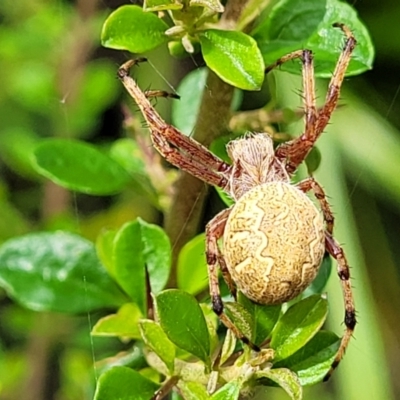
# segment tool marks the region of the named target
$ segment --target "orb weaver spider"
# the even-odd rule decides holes
[[[233,164],[228,164],[197,142],[164,121],[150,103],[149,98],[157,96],[178,97],[162,91],[142,91],[129,73],[130,67],[146,59],[131,60],[121,66],[118,73],[120,79],[137,104],[148,125],[154,146],[168,162],[207,183],[222,189],[235,200],[235,204],[216,215],[206,226],[206,254],[212,307],[224,325],[254,350],[259,351],[259,347],[249,341],[225,314],[218,281],[218,266],[232,294],[236,298],[236,287],[254,302],[267,305],[284,303],[299,295],[315,278],[326,250],[337,262],[337,272],[342,286],[345,310],[344,322],[346,327],[337,354],[324,380],[328,379],[343,357],[356,324],[355,308],[350,280],[349,268],[343,250],[333,236],[334,218],[324,192],[319,183],[311,176],[295,184],[290,181],[292,175],[304,160],[327,125],[337,105],[340,90],[356,41],[351,31],[345,25],[338,23],[333,25],[342,30],[346,38],[345,45],[338,60],[329,85],[324,105],[317,110],[315,99],[313,56],[311,50],[301,50],[288,54],[267,68],[266,72],[290,60],[298,58],[302,60],[305,130],[301,136],[279,145],[274,151],[272,138],[262,133],[253,133],[230,142],[226,148]],[[320,206],[322,214],[304,193],[312,191]],[[218,241],[223,237],[224,251],[219,248]]]

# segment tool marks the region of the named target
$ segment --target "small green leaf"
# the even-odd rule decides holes
[[[298,376],[293,372],[288,369],[282,368],[277,369],[273,369],[265,370],[258,372],[255,374],[257,378],[266,378],[272,381],[282,387],[291,398],[293,400],[302,400],[303,396],[303,391]]]
[[[326,318],[328,310],[327,300],[319,295],[314,295],[300,301],[289,308],[286,312],[279,320],[276,327],[273,332],[270,345],[275,351],[275,362],[288,357],[305,345],[320,329]]]
[[[130,179],[126,171],[114,160],[99,151],[93,146],[86,143],[74,140],[58,139],[47,139],[37,146],[34,152],[33,166],[39,173],[66,188],[84,193],[96,195],[108,195],[116,193],[120,191],[126,186]]]
[[[183,4],[178,0],[145,0],[144,2],[143,9],[148,12],[152,11],[177,10],[181,9],[183,8]]]
[[[112,399],[119,400],[149,400],[159,388],[155,383],[145,378],[140,374],[138,372],[126,367],[120,366],[112,368],[101,375],[98,381],[94,398],[94,400],[108,400]]]
[[[235,349],[237,341],[236,337],[231,330],[228,329],[225,337],[221,351],[221,354],[220,365],[223,365],[229,358],[233,353]]]
[[[113,262],[115,273],[115,278],[125,292],[129,295],[133,302],[137,304],[143,315],[147,315],[147,291],[146,278],[145,263],[143,255],[143,246],[139,224],[135,221],[124,225],[118,232],[115,237],[114,243]]]
[[[312,385],[321,381],[329,370],[336,355],[339,348],[341,339],[337,335],[332,332],[323,331],[319,331],[306,345],[291,356],[275,364],[274,367],[285,367],[297,373],[302,386]]]
[[[231,321],[239,330],[245,336],[250,339],[253,337],[253,332],[254,322],[252,316],[246,309],[243,305],[236,302],[224,302],[224,309],[226,314]]]
[[[171,246],[168,236],[162,228],[156,225],[147,223],[138,217],[137,222],[140,226],[143,246],[143,255],[150,278],[150,281],[152,293],[157,294],[164,288],[167,283],[169,277],[171,265]]]
[[[170,289],[162,292],[156,296],[156,308],[161,326],[171,341],[177,346],[185,350],[201,359],[208,365],[210,365],[210,342],[208,330],[204,315],[199,305],[194,297],[185,292],[174,289]]]
[[[247,298],[240,292],[239,293],[238,300],[252,316],[254,326],[252,328],[252,335],[251,339],[255,344],[260,345],[269,337],[279,318],[281,311],[281,305],[268,306],[257,304],[251,301]]]
[[[195,126],[200,108],[203,92],[206,85],[208,70],[207,68],[197,68],[185,76],[180,83],[177,90],[180,96],[180,101],[176,101],[172,103],[172,121],[173,125],[186,135],[191,135]],[[235,89],[231,106],[232,111],[237,110],[241,105],[243,96],[241,91],[239,89]]]
[[[124,297],[98,260],[93,243],[73,234],[59,231],[52,233],[36,233],[9,240],[0,247],[0,285],[6,290],[8,294],[29,309],[40,311],[54,311],[70,313],[79,313],[107,307],[118,307],[126,301]]]
[[[168,40],[164,32],[168,29],[168,25],[154,14],[143,11],[141,7],[130,5],[126,5],[120,7],[108,17],[103,26],[101,37],[102,45],[106,47],[121,50],[127,50],[133,53],[142,53],[154,49]]]
[[[166,284],[169,274],[171,262],[171,251],[169,239],[161,228],[155,225],[149,224],[139,218],[136,221],[125,224],[116,235],[114,243],[114,253],[113,262],[117,281],[134,302],[138,304],[144,316],[147,312],[147,298],[146,275],[145,268],[147,268],[150,279],[151,289],[153,293],[158,293]]]
[[[202,94],[206,83],[208,71],[207,68],[198,68],[185,76],[180,83],[177,89],[181,99],[172,103],[172,124],[182,132],[187,135],[191,134],[195,125],[201,102]]]
[[[108,230],[104,229],[98,236],[96,240],[96,248],[97,254],[99,258],[105,267],[110,276],[115,279],[115,272],[113,258],[113,254],[114,242],[117,231],[113,230]]]
[[[177,385],[181,393],[185,400],[208,400],[211,398],[210,397],[207,392],[203,385],[197,382],[185,381],[181,379],[178,383]],[[181,397],[178,398],[181,399]]]
[[[208,67],[216,73],[222,80],[231,85],[246,90],[259,90],[264,80],[264,64],[262,56],[254,39],[247,35],[241,32],[210,29],[200,33],[200,40],[203,56]]]
[[[141,334],[145,343],[151,350],[155,352],[166,365],[172,376],[174,369],[175,351],[175,347],[168,338],[164,331],[162,329],[159,324],[151,320],[141,320],[139,324],[140,328]]]
[[[242,380],[240,379],[236,379],[238,380],[233,380],[229,382],[223,386],[215,393],[211,396],[211,400],[236,400],[238,399],[240,394],[240,390],[242,386]]]
[[[261,44],[263,40],[278,44],[285,46],[307,40],[317,29],[326,14],[327,0],[303,0],[299,2],[296,0],[280,0],[268,14],[266,19],[259,25],[253,33],[255,39]]]
[[[112,314],[102,318],[96,323],[92,330],[91,334],[94,336],[115,336],[127,338],[137,339],[141,338],[138,325],[139,321],[143,316],[136,304],[130,303],[126,303],[118,310],[117,314]]]
[[[205,254],[205,234],[200,234],[186,243],[179,253],[177,264],[177,287],[191,294],[196,294],[204,290],[208,284],[208,279],[207,264]]]

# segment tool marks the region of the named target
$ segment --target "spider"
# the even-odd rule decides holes
[[[342,286],[345,310],[344,322],[346,327],[336,356],[324,380],[328,379],[343,357],[356,324],[355,310],[348,265],[343,250],[333,236],[334,219],[323,189],[317,181],[311,176],[295,184],[291,183],[291,176],[305,159],[328,123],[337,105],[340,90],[356,41],[351,31],[344,24],[336,23],[334,27],[340,28],[344,34],[346,41],[331,79],[324,105],[317,110],[315,99],[313,56],[311,50],[301,50],[288,54],[266,69],[266,73],[285,62],[298,58],[302,60],[305,130],[301,136],[279,145],[274,152],[272,139],[264,133],[252,133],[230,142],[226,147],[233,164],[226,163],[200,144],[164,121],[150,103],[149,97],[160,96],[177,97],[162,91],[142,91],[128,73],[131,67],[144,59],[128,61],[119,68],[118,76],[137,104],[149,127],[153,144],[158,151],[168,162],[207,183],[222,189],[235,200],[234,205],[216,215],[206,226],[206,252],[212,308],[224,325],[253,350],[260,351],[259,347],[249,341],[225,314],[218,281],[218,267],[232,294],[236,297],[236,287],[254,302],[267,305],[284,303],[299,295],[315,278],[326,250],[337,262],[337,272]],[[306,195],[310,190],[320,205],[320,211]],[[219,248],[218,241],[223,238],[223,251]]]

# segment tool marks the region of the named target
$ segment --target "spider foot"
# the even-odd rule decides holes
[[[162,97],[167,98],[180,99],[180,97],[178,94],[160,90],[148,90],[144,91],[144,93],[147,98]]]
[[[138,65],[138,64],[143,62],[147,62],[147,58],[143,57],[140,57],[140,58],[128,60],[128,61],[121,65],[119,69],[117,74],[120,79],[122,79],[129,75],[130,69],[134,66]]]

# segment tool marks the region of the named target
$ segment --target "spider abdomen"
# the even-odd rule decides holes
[[[228,269],[239,290],[252,300],[261,304],[279,304],[291,300],[299,294],[310,284],[317,274],[325,249],[324,221],[320,212],[308,197],[304,193],[294,186],[284,182],[271,182],[256,187],[243,195],[234,206],[227,221],[224,234],[224,253]]]

